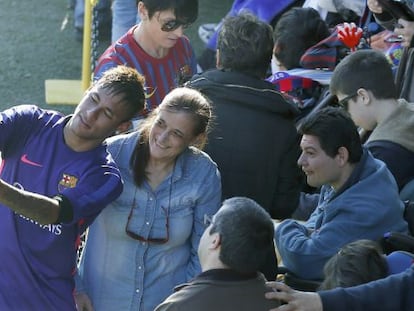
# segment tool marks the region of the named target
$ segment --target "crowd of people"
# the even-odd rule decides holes
[[[99,4],[112,12],[112,43],[97,61],[93,82],[71,116],[63,116],[58,112],[24,104],[0,112],[0,148],[2,161],[0,172],[0,212],[2,220],[0,250],[4,258],[0,271],[0,310],[76,310],[80,311],[131,310],[281,310],[411,310],[414,299],[413,254],[401,251],[386,254],[378,242],[388,231],[411,236],[400,191],[414,178],[414,105],[400,96],[388,50],[370,45],[374,35],[367,30],[372,22],[385,32],[392,32],[400,49],[408,49],[413,44],[414,22],[375,1],[279,1],[235,0],[228,14],[213,27],[207,46],[215,68],[202,67],[184,30],[198,18],[198,0],[116,0]],[[302,292],[276,280],[281,267],[295,278],[319,284],[317,292]],[[77,15],[84,1],[71,1]],[[324,102],[326,92],[333,100]]]

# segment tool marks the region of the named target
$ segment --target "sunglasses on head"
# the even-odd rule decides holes
[[[189,27],[190,25],[190,23],[183,22],[175,19],[174,20],[170,20],[162,23],[161,28],[161,30],[165,32],[169,32],[173,31],[177,29],[181,26],[185,29]]]

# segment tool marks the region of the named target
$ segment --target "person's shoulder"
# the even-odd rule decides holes
[[[216,69],[210,69],[203,72],[198,73],[192,76],[192,77],[186,84],[186,86],[196,88],[207,83],[215,83],[214,81],[214,77],[216,77],[220,74],[220,70]]]
[[[202,165],[216,167],[217,165],[207,153],[195,147],[191,146],[190,146],[185,153],[186,153],[189,160],[190,161],[194,162],[195,165]]]
[[[191,146],[181,154],[179,161],[183,167],[185,171],[193,176],[210,176],[218,170],[217,165],[211,158],[208,154],[201,150],[197,148]]]
[[[179,43],[183,45],[187,45],[191,46],[191,43],[188,37],[184,35],[182,36],[178,39],[177,43]]]
[[[191,294],[187,294],[187,292],[185,291],[180,291],[175,293],[170,296],[153,311],[190,311],[197,310],[197,308],[195,309],[193,305],[194,298]],[[200,303],[200,301],[197,302]]]
[[[27,114],[45,114],[43,113],[50,114],[60,114],[59,112],[52,110],[45,109],[40,107],[36,105],[30,104],[21,104],[23,105],[19,105],[13,106],[7,110],[12,110],[16,112],[16,113]]]
[[[6,114],[18,116],[21,118],[29,119],[35,121],[40,124],[41,123],[47,123],[51,125],[51,126],[59,120],[65,117],[61,112],[53,110],[45,109],[40,107],[36,105],[18,105],[12,107],[5,111]]]
[[[105,140],[105,143],[110,153],[116,158],[116,154],[120,152],[121,149],[127,149],[129,153],[133,151],[131,150],[135,147],[137,140],[138,140],[140,135],[138,131],[133,131],[129,133],[115,135],[110,137]]]
[[[113,145],[125,143],[135,143],[139,136],[139,132],[134,130],[135,131],[133,131],[126,133],[119,134],[108,137],[105,141],[106,144],[109,145]]]

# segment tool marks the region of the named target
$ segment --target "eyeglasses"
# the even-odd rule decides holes
[[[165,32],[171,32],[177,29],[181,26],[185,29],[189,27],[191,23],[187,23],[182,21],[176,20],[178,19],[172,19],[174,20],[170,20],[162,22],[159,19],[159,21],[161,24],[161,30]]]
[[[346,111],[348,108],[348,101],[358,95],[358,93],[354,93],[345,97],[339,101],[337,103],[338,106],[345,109]]]
[[[137,188],[135,191],[134,197],[129,215],[125,229],[126,234],[130,237],[134,239],[139,241],[157,244],[163,244],[169,241],[169,214],[171,199],[172,177],[172,175],[171,175],[169,191],[169,197],[168,206],[169,207],[165,208],[161,206],[162,211],[165,213],[166,217],[165,216],[166,222],[165,226],[166,230],[166,236],[161,238],[157,237],[150,237],[146,238],[134,232],[129,229],[130,225],[130,221],[132,217],[134,208],[136,205],[136,196]]]

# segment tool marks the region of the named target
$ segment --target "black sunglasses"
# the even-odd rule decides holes
[[[125,229],[126,234],[130,237],[134,239],[139,241],[152,243],[157,244],[163,244],[169,241],[169,206],[165,211],[165,209],[161,207],[165,212],[166,214],[166,236],[161,238],[154,238],[150,237],[146,238],[135,233],[130,230],[129,231],[130,220],[132,217],[132,215],[135,204],[133,204],[130,211]]]
[[[162,23],[161,26],[161,30],[165,32],[171,32],[177,29],[181,26],[185,29],[189,27],[191,23],[188,23],[180,21],[175,19],[176,20],[170,20]]]
[[[152,243],[157,244],[163,244],[169,241],[169,215],[171,199],[172,179],[171,177],[170,179],[169,194],[168,206],[169,207],[165,208],[161,206],[161,208],[164,212],[166,216],[166,225],[165,223],[166,231],[166,236],[161,238],[155,237],[154,238],[150,237],[146,238],[134,232],[129,229],[130,225],[130,221],[132,217],[134,208],[136,205],[136,198],[135,198],[137,190],[135,190],[134,198],[132,204],[125,229],[126,234],[133,239],[144,242]]]
[[[337,102],[337,105],[340,107],[346,109],[344,110],[348,110],[348,104],[349,100],[357,96],[358,95],[357,93],[353,93],[353,94],[347,96]]]

